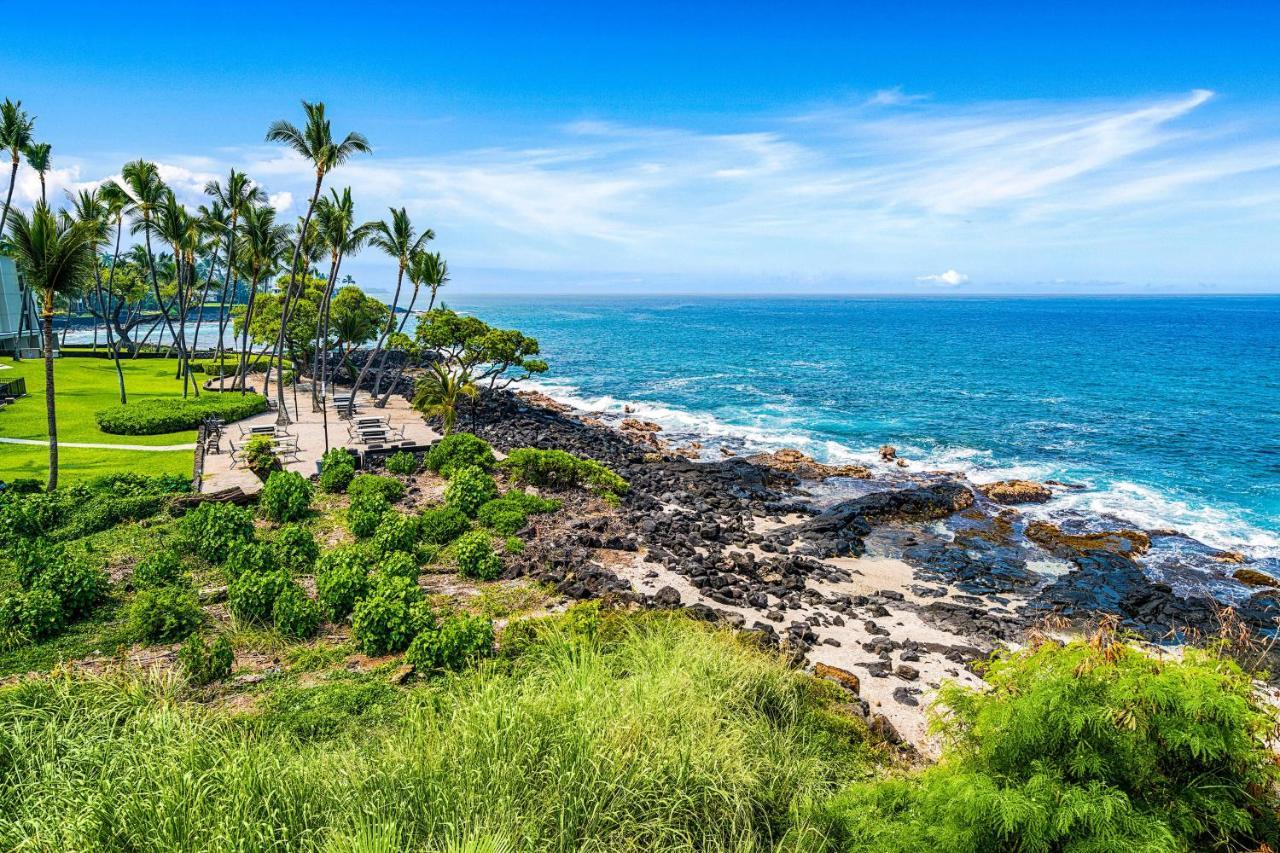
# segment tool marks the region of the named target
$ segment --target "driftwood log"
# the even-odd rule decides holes
[[[238,485],[214,492],[185,494],[177,497],[172,501],[171,508],[174,514],[181,515],[198,505],[206,502],[231,503],[242,506],[254,503],[257,499],[257,495],[245,493]]]

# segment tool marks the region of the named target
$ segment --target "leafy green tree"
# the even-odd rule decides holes
[[[359,133],[349,133],[339,142],[335,142],[323,103],[302,101],[307,120],[302,129],[286,121],[273,121],[266,134],[266,140],[283,144],[300,156],[312,163],[316,177],[314,189],[304,218],[300,227],[290,268],[290,282],[286,292],[285,321],[281,326],[281,335],[277,344],[277,359],[285,346],[283,336],[289,311],[288,300],[292,295],[298,268],[299,254],[307,243],[309,224],[319,198],[325,176],[357,153],[371,153],[372,149],[367,139]],[[283,374],[276,389],[280,424],[290,423],[284,402]]]
[[[404,335],[404,328],[416,302],[421,287],[425,285],[429,288],[431,294],[428,312],[433,308],[439,288],[448,280],[447,264],[438,253],[430,253],[419,251],[413,255],[406,274],[413,286],[413,292],[409,307],[401,319],[397,332],[388,338],[388,350],[407,353],[397,368],[395,375],[377,404],[378,407],[385,407],[393,390],[397,387],[403,374],[405,364],[421,351]]]
[[[385,304],[368,296],[355,285],[347,285],[340,289],[329,306],[329,319],[335,340],[335,345],[352,381],[356,379],[356,370],[350,359],[351,353],[358,347],[373,340],[378,334],[379,329],[386,323],[389,312]]]
[[[54,374],[52,321],[57,297],[71,296],[82,292],[92,280],[96,263],[93,247],[97,232],[95,224],[75,220],[67,215],[55,216],[44,201],[37,203],[30,217],[20,211],[14,210],[9,230],[14,259],[30,287],[42,298],[43,354],[45,363],[46,405],[49,445],[48,492],[56,488],[58,479],[58,449]]]
[[[541,352],[538,341],[513,329],[496,329],[476,317],[460,315],[450,309],[442,307],[424,314],[416,331],[416,338],[421,347],[439,352],[446,362],[464,370],[477,385],[488,382],[488,391],[547,371],[547,362],[533,357]]]

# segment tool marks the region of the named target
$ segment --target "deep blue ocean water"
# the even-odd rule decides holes
[[[1088,510],[1149,528],[1173,527],[1216,547],[1236,548],[1258,557],[1280,557],[1280,298],[877,298],[496,297],[449,300],[454,307],[537,336],[552,370],[539,383],[544,391],[590,410],[621,411],[625,405],[677,432],[698,435],[741,449],[795,447],[828,461],[871,461],[881,443],[893,444],[918,468],[959,468],[980,481],[1015,476],[1083,484],[1088,488],[1057,497],[1045,512]]]

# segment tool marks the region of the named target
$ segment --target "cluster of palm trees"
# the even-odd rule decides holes
[[[127,252],[142,259],[151,294],[178,361],[174,377],[183,383],[183,396],[201,394],[190,365],[211,290],[217,289],[217,341],[214,355],[222,382],[227,327],[240,287],[246,291],[233,389],[245,394],[249,367],[249,330],[259,292],[278,276],[281,315],[275,343],[266,362],[268,382],[274,373],[278,422],[290,423],[285,396],[286,376],[311,368],[313,408],[324,412],[322,396],[330,381],[329,355],[331,304],[344,260],[371,245],[397,260],[396,292],[375,347],[356,376],[352,402],[373,369],[372,399],[383,406],[399,381],[401,366],[382,392],[392,343],[404,340],[403,329],[423,287],[430,290],[432,308],[439,288],[448,280],[447,263],[425,245],[435,237],[432,229],[417,230],[404,208],[392,209],[388,220],[358,223],[350,188],[323,193],[330,173],[358,154],[372,153],[369,141],[357,132],[335,139],[323,103],[303,102],[305,121],[302,128],[284,120],[271,123],[265,138],[285,145],[314,167],[315,183],[305,212],[295,228],[281,221],[261,187],[233,167],[224,181],[210,181],[204,189],[209,201],[190,212],[163,180],[156,164],[141,159],[125,164],[119,177],[80,191],[72,199],[72,209],[53,212],[44,195],[44,174],[49,166],[49,146],[32,142],[34,122],[15,101],[0,104],[0,145],[12,154],[9,186],[0,220],[0,234],[9,233],[9,251],[23,274],[24,287],[40,298],[50,443],[49,489],[57,484],[57,446],[51,322],[59,301],[91,292],[102,316],[111,315],[125,225],[139,245]],[[316,320],[313,364],[285,366],[285,335],[309,276],[327,256],[329,268]],[[11,204],[21,154],[41,174],[42,197],[27,214]],[[122,404],[127,402],[118,337],[106,322],[107,344],[115,360]],[[412,286],[413,297],[396,325],[405,278]],[[197,310],[193,335],[187,335],[193,308]],[[167,259],[154,253],[157,243],[169,251]]]

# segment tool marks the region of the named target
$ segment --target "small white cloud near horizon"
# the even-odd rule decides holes
[[[930,282],[946,286],[957,286],[969,282],[969,276],[954,269],[949,269],[943,273],[920,276],[916,278],[917,281]]]
[[[890,88],[878,90],[863,103],[867,106],[898,106],[912,103],[928,99],[928,95],[906,93],[900,85]]]
[[[288,210],[293,204],[293,196],[291,192],[287,191],[278,192],[270,194],[268,198],[268,203],[275,208],[278,213],[282,213]]]

